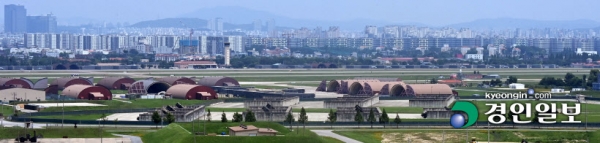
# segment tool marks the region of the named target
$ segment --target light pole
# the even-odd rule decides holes
[[[63,104],[62,109],[62,121],[61,128],[64,128],[64,103],[65,105],[64,101],[65,103],[64,98],[63,96],[62,99],[63,103],[62,101]],[[70,93],[70,90],[68,90],[68,93]]]
[[[490,124],[488,121],[488,143],[490,143]]]
[[[206,132],[206,126],[207,116],[205,113],[204,118],[204,128],[203,135],[207,135]],[[209,118],[210,118],[210,117],[209,116]]]
[[[443,132],[442,139],[443,143],[445,143],[445,130],[443,130]]]

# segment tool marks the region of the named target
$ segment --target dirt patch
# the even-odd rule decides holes
[[[402,143],[409,142],[409,141],[413,143],[438,143],[443,141],[444,140],[448,141],[449,140],[455,140],[459,139],[459,135],[457,134],[446,133],[445,135],[442,133],[427,133],[422,132],[418,133],[383,133],[381,137],[382,137],[382,143]]]
[[[525,134],[524,136],[523,134],[518,132],[514,132],[513,134],[518,137],[521,138],[525,138]]]

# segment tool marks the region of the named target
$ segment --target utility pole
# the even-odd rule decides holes
[[[64,106],[65,102],[64,104],[65,100],[64,102],[64,96],[62,99],[63,103],[62,110],[62,123],[61,128],[64,128]],[[70,89],[68,92],[70,93]]]
[[[467,128],[466,130],[466,142],[468,143],[469,141],[469,133]]]
[[[490,143],[490,124],[488,121],[488,143]]]
[[[442,143],[445,143],[445,130],[443,130],[442,141]]]
[[[192,134],[194,137],[194,143],[196,143],[197,142],[195,132],[195,128],[194,123],[195,119],[193,119],[192,122],[192,127],[193,129]]]
[[[204,128],[203,135],[207,135],[206,132],[206,123],[207,117],[205,113],[204,118]],[[209,118],[210,118],[210,117],[209,116]]]
[[[585,113],[586,111],[585,116],[585,122],[586,120],[585,127],[585,128],[587,132],[587,127],[588,123],[587,125],[588,121],[588,117],[587,119],[588,112],[587,107],[588,106],[587,102],[583,104],[585,104]],[[585,101],[585,98],[584,99]]]

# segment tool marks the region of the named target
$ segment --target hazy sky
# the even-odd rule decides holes
[[[127,22],[134,23],[139,21],[179,16],[199,9],[220,6],[237,6],[264,11],[292,18],[322,20],[349,20],[363,18],[377,20],[384,20],[397,23],[406,22],[417,22],[430,25],[445,25],[487,18],[521,18],[539,20],[566,20],[587,19],[600,21],[600,1],[596,0],[464,0],[378,0],[374,1],[364,0],[0,0],[0,4],[18,4],[25,5],[29,15],[39,15],[53,12],[59,19],[82,18],[111,22]]]

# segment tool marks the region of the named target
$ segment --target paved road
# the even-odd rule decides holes
[[[120,136],[122,137],[131,139],[131,142],[134,143],[143,143],[143,142],[140,137],[136,136],[125,135],[117,134],[112,134],[116,136]]]
[[[332,130],[310,130],[320,136],[325,136],[334,138],[346,143],[363,143],[361,142],[356,140],[340,135],[337,134],[332,132]]]

